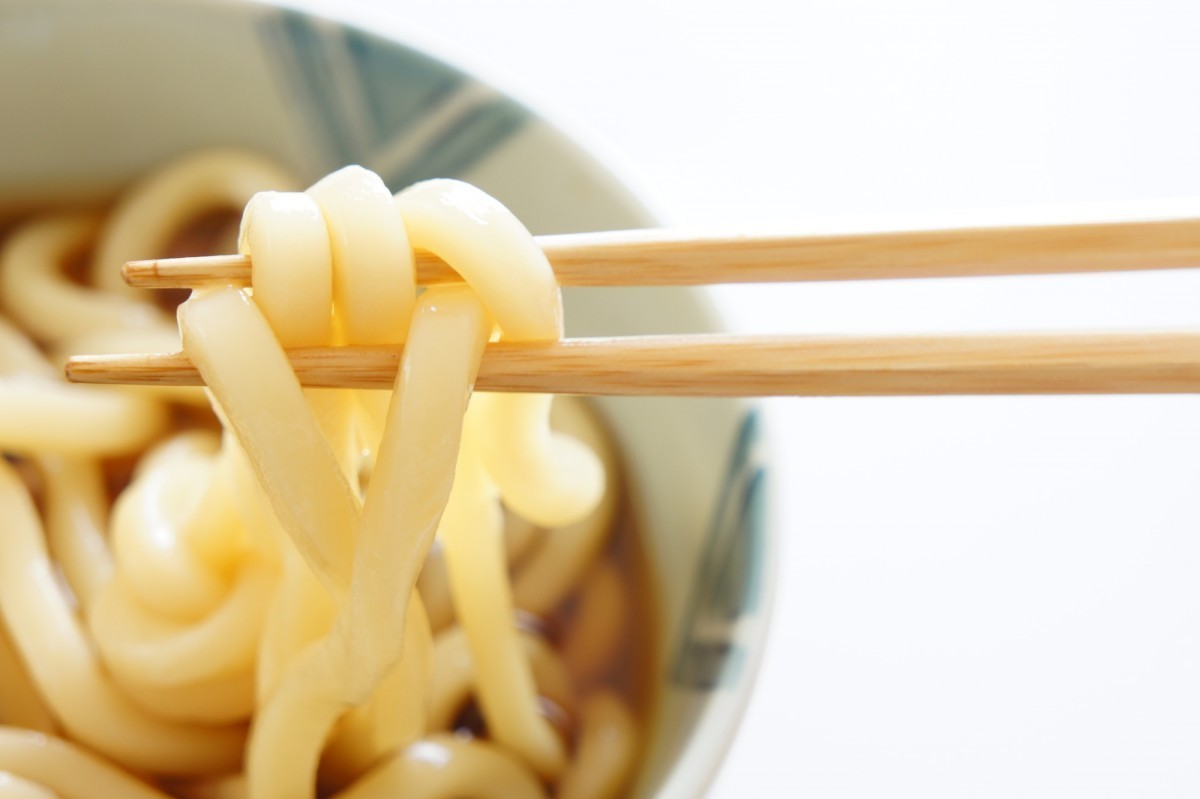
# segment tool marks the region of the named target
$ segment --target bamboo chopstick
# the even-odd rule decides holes
[[[1151,393],[1200,393],[1200,333],[858,337],[764,337],[674,336],[569,340],[543,345],[489,344],[475,386],[481,390],[600,394],[710,396]],[[668,231],[624,231],[537,237],[563,286],[697,285],[701,284],[1036,274],[1200,267],[1200,217],[1152,220],[823,235],[696,237]],[[288,353],[304,385],[379,388],[392,386],[401,352],[393,348],[319,348]],[[77,356],[66,365],[69,378],[77,382],[200,385],[200,377],[184,355]],[[159,288],[251,283],[251,264],[246,256],[217,256],[131,262],[125,268],[126,280],[133,286]],[[434,255],[417,252],[417,280],[424,285],[457,280],[455,273]]]
[[[612,395],[733,396],[867,396],[908,395],[1200,393],[1200,333],[919,336],[899,337],[773,337],[665,336],[569,340],[543,345],[494,343],[488,346],[475,384],[478,390]],[[385,389],[393,384],[401,354],[397,348],[316,348],[289,352],[299,380],[306,385]],[[68,377],[76,382],[175,385],[200,385],[199,375],[183,354],[76,357],[67,364]]]
[[[563,286],[627,286],[849,280],[1063,273],[1185,268],[1200,266],[1200,218],[1167,220],[976,228],[827,235],[698,237],[669,231],[621,231],[536,237]],[[250,284],[251,260],[242,256],[207,257],[137,261],[127,264],[123,273],[130,285],[148,288],[182,288],[215,283]],[[417,252],[417,281],[423,285],[455,281],[455,273],[434,255]]]

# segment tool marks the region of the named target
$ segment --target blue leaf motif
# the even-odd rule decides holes
[[[750,412],[744,419],[737,438],[716,510],[703,550],[691,600],[687,608],[672,671],[672,680],[681,687],[709,691],[735,683],[745,663],[745,647],[736,640],[738,621],[759,609],[762,581],[762,556],[765,539],[765,493],[766,475],[758,449],[760,421],[756,412]]]

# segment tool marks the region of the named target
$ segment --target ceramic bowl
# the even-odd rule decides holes
[[[122,0],[82,3],[63,0],[11,1],[0,7],[0,159],[0,215],[38,206],[90,202],[110,196],[133,177],[178,154],[213,144],[238,145],[270,154],[308,182],[350,162],[378,171],[393,190],[433,176],[459,177],[476,184],[505,202],[535,233],[640,227],[654,223],[644,207],[606,168],[542,117],[481,79],[403,44],[403,38],[279,7],[237,2]],[[760,424],[752,406],[740,401],[618,398],[600,401],[626,457],[633,496],[655,585],[659,635],[648,740],[633,796],[694,797],[704,792],[735,732],[764,646],[778,542],[769,518]],[[569,336],[714,331],[717,325],[702,293],[694,290],[590,289],[567,294]]]

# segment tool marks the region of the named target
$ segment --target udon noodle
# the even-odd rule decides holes
[[[132,187],[108,213],[62,212],[27,221],[9,233],[0,260],[0,519],[0,797],[64,797],[478,797],[604,799],[623,792],[634,767],[638,728],[627,698],[600,681],[624,645],[628,587],[605,549],[615,511],[614,454],[594,415],[575,400],[552,405],[549,396],[471,394],[475,372],[488,339],[543,342],[562,335],[562,306],[552,270],[528,233],[502,205],[473,187],[450,180],[427,181],[393,195],[373,172],[348,166],[300,192],[285,173],[251,154],[216,150],[186,157]],[[121,262],[169,251],[183,230],[208,213],[245,205],[235,246],[253,257],[253,286],[198,289],[177,311],[177,328],[164,307],[119,283]],[[171,351],[181,343],[209,386],[199,389],[106,389],[65,384],[58,367],[69,353]],[[303,388],[290,368],[284,348],[344,344],[404,346],[393,392]],[[457,270],[463,283],[415,289],[412,250],[432,251]],[[577,621],[553,642],[543,623],[568,599],[578,605]],[[210,399],[222,425],[203,422]]]

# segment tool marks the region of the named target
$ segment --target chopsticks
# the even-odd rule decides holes
[[[487,347],[475,387],[481,390],[601,394],[694,396],[1171,393],[1200,392],[1200,332],[1033,334],[877,337],[775,336],[656,336],[565,340],[548,344],[492,343]],[[833,235],[696,237],[661,231],[627,231],[537,237],[563,286],[629,286],[978,276],[1186,268],[1200,266],[1200,218]],[[400,359],[399,349],[347,347],[289,351],[301,383],[314,386],[391,387]],[[200,385],[199,376],[184,355],[76,356],[66,365],[68,378],[77,382]],[[212,257],[130,262],[123,271],[130,285],[157,288],[249,283],[251,263],[242,256]],[[455,280],[454,273],[429,253],[418,253],[418,282],[427,285]]]
[[[535,237],[563,286],[651,286],[985,276],[1169,269],[1200,266],[1200,218],[1143,221],[784,236],[699,236],[664,230],[617,231]],[[251,261],[243,255],[132,261],[122,271],[131,286],[146,288],[191,288],[218,283],[249,285]],[[455,281],[455,273],[433,254],[417,251],[417,283],[426,285]]]
[[[873,396],[898,395],[1200,393],[1200,333],[1134,334],[868,337],[786,337],[654,336],[565,340],[547,345],[494,343],[487,346],[475,385],[478,390],[617,395],[710,396]],[[402,354],[397,347],[290,349],[292,364],[302,384],[320,387],[391,388]],[[77,382],[165,385],[201,385],[200,377],[185,355],[98,355],[70,359],[67,376]]]

